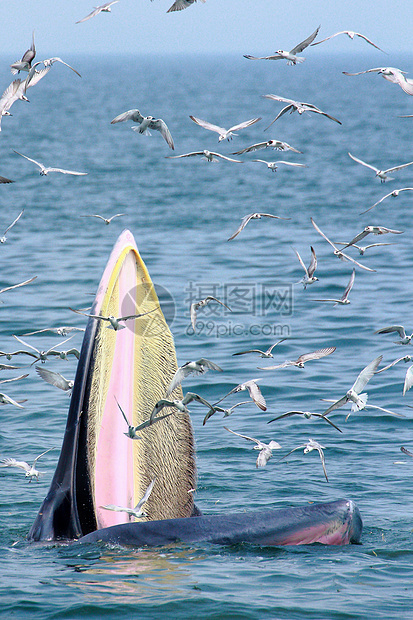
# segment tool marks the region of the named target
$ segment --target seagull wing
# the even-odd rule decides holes
[[[316,450],[317,448],[320,457],[323,469],[324,474],[327,482],[329,482],[326,470],[324,453],[321,447],[319,446],[317,446]]]
[[[23,157],[29,161],[30,161],[36,165],[42,170],[45,168],[43,164],[31,158],[20,153],[13,149],[13,151]]]
[[[155,308],[149,311],[143,313],[121,317],[118,318],[117,321],[123,321],[140,318],[141,317],[153,312],[160,308],[158,307]]]
[[[111,122],[111,124],[114,124],[120,122],[131,120],[134,122],[138,123],[142,123],[144,117],[143,117],[138,109],[133,109],[125,112],[115,117]]]
[[[267,407],[266,406],[266,402],[264,396],[263,396],[259,387],[254,381],[252,381],[245,384],[250,395],[250,396],[254,402],[261,410],[266,411]]]
[[[167,156],[164,158],[180,158],[187,157],[200,156],[204,155],[204,153],[203,151],[200,151],[196,152],[192,152],[185,154],[174,156]]]
[[[362,232],[358,234],[349,242],[342,248],[345,249],[350,246],[356,244],[364,238],[369,234],[369,231],[363,230]]]
[[[213,152],[211,152],[212,155],[220,158],[225,160],[237,163],[244,163],[240,160],[237,160],[223,155],[219,153]]]
[[[357,36],[363,39],[368,43],[377,49],[381,51],[383,51],[382,49],[375,44],[368,38],[364,35],[360,33],[354,33],[356,37]]]
[[[397,359],[393,361],[393,362],[377,371],[376,370],[376,374],[378,374],[389,369],[401,361],[409,361],[405,358],[410,358],[410,360],[412,356],[404,356],[402,357]]]
[[[18,461],[14,458],[7,457],[2,459],[0,465],[0,467],[17,467],[22,469],[27,472],[31,469],[31,468],[28,463],[27,463],[23,461]]]
[[[373,333],[379,334],[383,334],[397,332],[402,340],[406,337],[406,333],[404,327],[400,325],[395,325],[383,328],[382,328]]]
[[[0,294],[9,290],[15,289],[28,284],[35,280],[37,277],[38,276],[34,276],[34,277],[28,280],[18,284],[4,288],[0,290]]]
[[[348,153],[349,157],[355,161],[356,162],[376,172],[377,174],[379,171],[379,169],[373,166],[354,156],[349,152]]]
[[[167,390],[166,394],[169,395],[174,391],[176,387],[178,387],[187,376],[193,372],[190,368],[189,368],[185,366],[183,367],[179,367],[176,372]]]
[[[3,404],[10,404],[15,406],[19,408],[23,408],[19,403],[7,395],[3,393],[0,393],[0,396],[3,402]],[[22,401],[20,402],[24,402],[26,401]]]
[[[46,68],[50,67],[51,66],[56,62],[63,64],[69,68],[74,72],[80,77],[81,77],[80,73],[67,63],[63,61],[60,57],[52,57],[54,58],[45,59],[43,62]]]
[[[298,251],[294,248],[292,248],[296,254],[299,261],[307,276],[307,277],[311,277],[309,275],[309,272],[306,267]]]
[[[240,225],[235,232],[228,240],[229,241],[233,239],[243,230],[250,220],[253,217],[254,213],[251,213],[243,218]]]
[[[292,112],[296,106],[295,106],[292,104],[285,106],[278,114],[270,124],[270,125],[267,126],[264,131],[267,131],[271,125],[283,115],[290,111]]]
[[[144,503],[146,503],[152,491],[154,485],[156,481],[156,478],[154,478],[149,485],[146,490],[144,495],[143,496],[139,501],[133,510],[136,511],[139,515],[140,511],[140,510]]]
[[[51,167],[46,169],[49,172],[58,172],[64,174],[80,176],[87,175],[88,173],[68,170],[57,168]]]
[[[213,362],[209,360],[204,358],[200,358],[197,363],[209,369],[222,372],[222,368]]]
[[[186,405],[195,400],[196,401],[207,406],[209,408],[213,407],[210,403],[203,398],[197,394],[188,391],[182,401],[183,404]]]
[[[102,8],[103,7],[97,7],[89,14],[87,16],[76,22],[74,23],[80,23],[84,22],[93,17],[97,15],[101,12]]]
[[[35,458],[35,459],[32,466],[33,468],[35,467],[38,460],[47,453],[54,449],[53,447],[43,452]]]
[[[190,115],[189,117],[197,124],[206,129],[216,132],[220,134],[224,134],[228,131],[224,128],[220,127],[208,122]]]
[[[340,399],[333,403],[322,415],[325,417],[331,412],[336,409],[340,408],[348,402],[348,399],[347,394]]]
[[[246,121],[231,127],[228,131],[235,131],[240,130],[252,125],[261,120],[261,117],[257,117]]]
[[[171,149],[174,150],[174,143],[169,129],[165,122],[161,119],[154,119],[148,124],[151,129],[159,131]]]
[[[399,170],[404,168],[413,164],[413,162],[410,162],[408,163],[390,168],[384,171],[386,173],[391,173],[391,172]]]
[[[262,142],[250,146],[233,153],[231,154],[236,155],[240,155],[249,152],[254,152],[254,151],[262,149],[267,148],[267,142]]]
[[[311,278],[314,274],[315,271],[317,267],[317,258],[313,247],[311,246],[310,245],[311,255],[311,259],[310,264],[307,271],[309,277]]]
[[[301,52],[312,43],[319,31],[320,27],[320,25],[310,36],[293,48],[289,53],[295,55]]]
[[[329,36],[317,42],[311,44],[312,46],[316,46],[317,45],[333,38],[341,34],[347,33],[345,32],[347,31],[342,31],[337,33],[336,33]]]
[[[253,442],[257,444],[261,443],[260,441],[254,438],[237,433],[228,428],[229,427],[224,426],[223,428],[228,431],[235,435],[236,435],[249,441]]]
[[[353,268],[353,271],[350,278],[349,282],[341,299],[343,301],[347,299],[350,292],[353,286],[355,278],[355,268]]]
[[[406,373],[404,385],[403,390],[403,397],[407,391],[412,387],[413,383],[413,365],[408,368],[408,369]]]
[[[311,221],[314,227],[321,236],[336,250],[337,250],[337,248],[334,244],[334,243],[330,241],[327,237],[316,224],[312,217],[311,216]]]
[[[297,360],[297,362],[301,362],[304,363],[313,360],[319,359],[323,357],[327,356],[333,353],[336,349],[336,347],[328,347],[316,351],[311,353],[301,355]]]
[[[381,354],[380,356],[375,359],[363,369],[357,378],[352,388],[358,395],[364,388],[368,382],[374,375],[383,357]]]

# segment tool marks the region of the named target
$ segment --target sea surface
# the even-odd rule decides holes
[[[1,381],[29,372],[28,378],[1,387],[12,399],[25,400],[22,410],[10,405],[1,407],[0,456],[30,461],[46,449],[55,448],[39,460],[40,481],[29,483],[20,469],[0,469],[0,507],[1,617],[46,619],[109,618],[307,619],[318,620],[413,618],[413,459],[399,451],[402,445],[413,452],[413,390],[402,395],[407,364],[402,361],[367,384],[368,402],[395,413],[369,408],[350,414],[349,404],[330,415],[342,434],[322,421],[294,416],[266,425],[271,418],[293,409],[322,413],[329,405],[320,400],[343,397],[365,365],[382,354],[383,365],[413,352],[413,347],[396,345],[397,334],[378,335],[374,331],[396,323],[413,332],[413,292],[412,191],[388,198],[366,215],[359,214],[394,189],[413,186],[413,166],[391,174],[396,180],[381,184],[372,171],[351,160],[347,152],[381,169],[413,161],[412,119],[398,116],[413,113],[413,98],[377,74],[346,77],[341,71],[354,72],[387,64],[413,73],[413,57],[388,57],[376,51],[363,55],[316,55],[301,65],[253,61],[235,56],[64,57],[83,77],[58,63],[27,95],[31,103],[17,102],[2,121],[0,174],[16,181],[0,187],[0,236],[23,208],[24,213],[1,247],[0,288],[38,276],[32,284],[0,294],[0,350],[10,352],[23,347],[12,335],[60,325],[84,326],[86,320],[68,309],[89,307],[113,245],[123,228],[130,228],[158,291],[174,336],[179,364],[206,356],[224,369],[188,378],[183,386],[214,402],[242,381],[258,378],[269,408],[263,413],[253,404],[237,408],[229,419],[217,413],[203,427],[204,407],[190,406],[197,449],[198,484],[194,501],[206,515],[350,498],[358,504],[364,524],[361,544],[341,547],[317,545],[289,547],[186,545],[147,549],[27,543],[25,539],[53,476],[64,432],[69,396],[42,381],[23,356],[12,358],[19,370],[0,370]],[[335,242],[347,242],[368,225],[384,226],[404,234],[368,235],[361,244],[384,242],[392,245],[369,248],[363,257],[352,247],[346,252],[375,272],[357,268],[349,306],[313,300],[342,297],[354,264],[337,260],[327,242],[314,230],[309,217]],[[285,141],[303,153],[262,150],[239,156],[244,163],[207,163],[199,158],[165,159],[170,155],[210,149],[232,157],[234,151],[271,138]],[[131,131],[131,122],[110,125],[111,119],[132,107],[167,122],[175,142],[174,154],[157,131],[150,138]],[[319,114],[286,114],[264,132],[283,106],[261,96],[269,93],[312,103],[341,121],[341,125]],[[226,432],[224,425],[239,433],[282,444],[265,468],[257,469],[252,444]],[[251,118],[262,117],[262,121],[238,132],[232,142],[218,143],[218,135],[191,122],[189,114],[227,128]],[[328,346],[336,346],[334,354],[304,366],[267,371],[256,367],[279,363]],[[319,281],[304,290],[299,282],[304,274],[292,247],[309,263],[311,245],[317,253]],[[224,301],[233,312],[212,304],[199,312],[195,334],[189,320],[189,303],[210,294]],[[52,173],[42,178],[35,165],[14,153],[13,149],[47,165],[88,173],[79,177]],[[324,446],[328,484],[316,451],[306,454],[300,448],[281,462],[277,460],[312,437]],[[40,351],[58,345],[61,339],[50,332],[22,338]],[[77,359],[48,359],[46,367],[73,379]],[[234,240],[228,241],[244,216],[255,211],[289,218],[252,220]],[[265,349],[283,337],[270,361],[253,354],[232,357],[233,353],[251,348]],[[275,173],[253,159],[305,163],[305,168],[280,165]],[[1,58],[1,89],[11,83],[10,58]],[[83,215],[123,213],[109,225]],[[63,347],[81,347],[81,332]],[[229,406],[244,399],[245,392],[224,401]]]

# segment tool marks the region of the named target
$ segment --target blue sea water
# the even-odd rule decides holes
[[[38,462],[44,476],[30,485],[19,470],[0,469],[1,618],[186,618],[233,619],[277,618],[326,620],[412,618],[412,459],[399,451],[402,445],[413,451],[412,392],[402,393],[407,364],[401,363],[373,378],[366,388],[371,403],[403,415],[404,419],[371,408],[350,415],[348,405],[330,416],[343,431],[342,435],[323,422],[293,417],[266,425],[269,419],[294,408],[322,413],[326,406],[320,399],[339,399],[351,386],[362,369],[380,354],[386,364],[411,351],[392,342],[398,337],[373,334],[381,327],[399,323],[413,332],[412,291],[411,192],[388,198],[366,215],[359,214],[393,189],[413,186],[413,167],[393,173],[396,180],[380,184],[374,173],[350,160],[348,152],[378,167],[387,168],[412,161],[411,121],[397,116],[413,113],[413,98],[375,74],[347,78],[341,71],[360,71],[385,62],[378,54],[319,56],[295,67],[228,56],[126,57],[64,58],[81,73],[82,79],[60,64],[28,94],[31,103],[16,102],[11,117],[2,118],[0,174],[16,181],[1,187],[0,235],[23,208],[24,213],[1,248],[1,288],[37,276],[35,283],[0,295],[0,350],[21,348],[12,334],[67,324],[83,326],[85,321],[67,308],[89,306],[112,247],[123,228],[130,228],[162,299],[174,301],[164,306],[174,336],[179,363],[207,356],[225,371],[187,379],[185,386],[214,402],[240,382],[258,377],[269,408],[264,414],[251,403],[224,420],[216,414],[203,426],[204,409],[195,405],[191,408],[197,451],[198,477],[196,503],[203,512],[213,514],[350,498],[358,504],[364,523],[362,544],[343,547],[312,546],[275,548],[247,546],[177,545],[159,550],[27,544],[25,538],[49,486],[59,454],[68,408],[68,396],[44,383],[18,358],[19,371],[1,371],[0,380],[29,372],[28,379],[3,386],[12,399],[27,399],[22,410],[8,405],[1,408],[0,454],[30,461],[49,447],[56,447]],[[228,154],[251,144],[273,138],[288,142],[303,154],[262,150],[239,157],[246,163],[205,163],[198,158],[164,159],[173,154],[157,131],[149,138],[130,131],[130,123],[111,125],[110,120],[122,112],[135,107],[167,122],[179,154],[206,149]],[[362,243],[387,242],[393,245],[368,249],[363,257],[350,248],[347,252],[375,271],[357,269],[348,307],[312,301],[342,295],[353,267],[336,259],[326,241],[312,228],[310,216],[333,241],[348,241],[370,223],[403,231],[403,235],[369,236]],[[232,357],[233,353],[252,347],[265,348],[283,336],[288,338],[273,351],[277,363],[328,346],[338,347],[334,354],[300,369],[256,370],[272,362],[250,355]],[[318,114],[285,115],[264,132],[283,105],[260,97],[267,92],[312,103],[341,121],[342,126]],[[282,448],[263,469],[256,469],[252,446],[222,429],[224,425],[239,433],[279,442]],[[232,142],[218,144],[217,135],[193,124],[190,115],[227,127],[261,115],[262,121],[242,131]],[[232,313],[211,305],[199,314],[196,334],[189,326],[189,301],[212,293],[233,308]],[[311,244],[317,253],[319,282],[304,290],[297,282],[304,276],[292,246],[309,262]],[[35,166],[14,153],[13,149],[46,164],[89,173],[84,178],[54,174],[41,178]],[[311,437],[324,445],[329,484],[325,481],[318,455],[298,450],[278,464],[276,460]],[[258,210],[290,219],[251,221],[238,237],[228,242],[243,216]],[[48,367],[73,379],[76,359],[47,361]],[[56,335],[42,334],[24,339],[42,351],[60,342]],[[306,168],[279,167],[275,174],[253,158],[306,163]],[[386,58],[386,64],[413,71],[413,58]],[[126,213],[109,224],[80,215]],[[2,87],[9,85],[8,59],[2,58]],[[80,349],[81,334],[69,342]]]

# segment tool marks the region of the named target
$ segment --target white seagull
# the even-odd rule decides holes
[[[61,357],[61,352],[54,349],[54,345],[47,350],[42,351],[31,345],[15,335],[12,335],[15,339],[25,346],[30,348],[36,353],[26,352],[25,353],[35,358],[35,361],[31,364],[34,364],[37,360],[43,363],[47,360],[49,355],[57,356]],[[73,353],[74,350],[76,355],[77,356],[79,355],[76,349],[71,351],[65,351],[64,354],[65,358],[69,353]],[[62,345],[73,338],[72,336],[59,343]]]
[[[36,165],[40,168],[40,176],[46,176],[50,172],[59,172],[63,174],[75,175],[79,176],[83,175],[87,175],[87,173],[67,170],[53,167],[46,167],[41,163],[22,154],[18,152],[13,149],[14,152],[19,155],[30,161]]]
[[[361,371],[353,385],[342,398],[334,402],[322,415],[326,416],[332,411],[345,405],[347,402],[352,401],[351,411],[346,418],[346,422],[351,412],[361,410],[365,408],[367,403],[368,395],[367,393],[360,393],[364,388],[368,382],[375,374],[383,356],[381,355],[368,364],[368,365]]]
[[[250,126],[261,120],[261,117],[255,118],[249,120],[233,126],[228,129],[223,128],[215,125],[209,122],[195,117],[190,115],[191,120],[205,129],[213,131],[219,134],[218,142],[225,140],[231,141],[234,135],[239,135],[233,132],[235,132]]]
[[[90,215],[82,215],[79,217],[92,217],[100,219],[107,225],[109,225],[112,221],[114,219],[125,215],[124,213],[120,213],[114,215],[109,218],[106,218],[98,214]]]
[[[0,289],[0,294],[10,290],[24,286],[34,281],[37,277],[38,276],[35,276],[31,278],[30,279],[20,283]]]
[[[326,470],[325,463],[325,459],[323,450],[325,447],[320,444],[316,441],[310,438],[308,442],[305,444],[298,446],[292,450],[286,455],[277,461],[277,463],[289,456],[293,452],[298,449],[304,448],[304,455],[316,449],[318,451],[321,461],[323,469],[324,474],[327,482],[329,482]]]
[[[231,154],[235,155],[239,155],[250,152],[255,152],[253,151],[269,148],[282,151],[290,150],[296,153],[303,153],[285,142],[273,139],[263,142],[257,143],[233,153]]]
[[[320,25],[312,34],[303,41],[297,45],[289,51],[282,50],[278,50],[274,55],[263,57],[256,57],[249,55],[244,55],[245,58],[250,59],[261,59],[274,60],[283,59],[287,60],[287,64],[293,65],[304,62],[305,58],[296,55],[300,53],[313,42],[319,31]]]
[[[276,219],[288,220],[291,218],[285,218],[271,214],[265,213],[252,213],[243,217],[240,225],[232,236],[228,240],[228,241],[232,240],[243,230],[250,220],[261,219],[265,217]]]
[[[79,331],[84,332],[85,328],[74,327],[70,326],[60,326],[62,327],[50,328],[46,328],[25,333],[21,334],[21,336],[28,336],[46,332],[51,332],[63,337],[67,336],[68,334],[74,331]]]
[[[141,430],[150,426],[154,423],[170,416],[173,413],[169,413],[165,415],[154,418],[153,420],[149,419],[140,424],[136,426],[132,426],[129,422],[124,411],[119,403],[115,397],[116,402],[121,413],[124,419],[128,426],[128,432],[125,432],[124,435],[134,440],[138,440],[142,438],[136,433]]]
[[[157,310],[160,307],[157,307],[152,310],[143,313],[132,315],[120,317],[114,317],[112,314],[106,317],[99,315],[95,315],[86,313],[76,309],[68,308],[74,312],[86,316],[86,317],[109,322],[108,328],[113,329],[117,331],[126,327],[119,323],[124,322],[130,320],[134,320]]]
[[[210,409],[212,408],[212,405],[207,401],[196,393],[188,392],[181,400],[177,399],[173,400],[164,399],[160,399],[155,405],[150,417],[149,422],[150,425],[154,423],[159,419],[167,416],[163,416],[158,419],[157,414],[165,407],[172,407],[183,413],[190,413],[186,405],[195,400],[206,406]]]
[[[204,149],[203,151],[192,152],[180,155],[174,156],[166,156],[166,158],[184,158],[189,157],[200,156],[204,161],[216,163],[221,159],[232,162],[239,163],[244,163],[240,160],[237,160],[226,156],[216,152],[212,152],[208,150]]]
[[[381,170],[373,166],[354,156],[348,151],[348,156],[356,162],[372,170],[376,173],[375,177],[379,177],[382,183],[386,182],[386,180],[394,180],[394,178],[386,176],[387,174],[407,167],[413,164],[413,161],[408,163],[396,166],[385,170]]]
[[[3,458],[1,461],[0,467],[17,467],[23,469],[25,472],[25,477],[30,478],[29,483],[35,478],[39,481],[39,476],[43,474],[36,469],[36,464],[39,459],[54,448],[51,448],[38,455],[31,466],[26,462],[22,461],[18,461],[14,458]]]
[[[317,45],[333,38],[339,35],[344,34],[348,36],[351,40],[354,40],[354,37],[359,37],[363,39],[368,43],[377,49],[383,52],[384,51],[380,48],[364,35],[360,33],[348,30],[344,30],[331,35],[317,42],[310,44],[313,46]]]
[[[335,256],[344,261],[350,261],[357,265],[363,269],[369,271],[376,271],[363,265],[355,260],[351,257],[344,253],[339,249],[338,249],[334,243],[327,238],[327,237],[316,224],[311,216],[311,221],[314,227],[325,240],[333,247]]]
[[[4,244],[7,238],[6,236],[8,232],[18,221],[23,214],[24,212],[24,208],[15,219],[6,229],[3,235],[0,239],[0,243]]]
[[[74,380],[68,380],[63,376],[59,373],[37,366],[36,367],[36,371],[41,378],[46,382],[53,386],[65,391],[70,395],[74,384]]]
[[[132,109],[121,114],[114,118],[110,123],[113,124],[130,120],[139,124],[139,127],[132,127],[132,130],[145,135],[151,135],[149,129],[159,131],[162,136],[165,140],[170,148],[174,151],[174,143],[169,129],[165,122],[161,119],[156,119],[151,116],[143,116],[138,109]]]
[[[212,405],[210,409],[207,413],[203,421],[203,425],[205,425],[207,420],[213,415],[217,412],[221,412],[224,413],[224,417],[228,417],[232,414],[233,410],[239,406],[245,405],[246,404],[250,404],[250,401],[244,401],[237,403],[231,407],[226,409],[218,406],[216,404]]]
[[[309,419],[313,418],[313,417],[325,420],[328,423],[340,432],[342,432],[330,419],[323,414],[307,412],[308,411],[301,411],[289,411],[274,418],[269,421],[268,420],[268,424],[280,419],[281,419],[295,415],[302,415],[304,418]]]
[[[294,247],[293,249],[296,254],[301,266],[305,270],[305,275],[300,282],[303,284],[304,290],[308,286],[319,280],[318,278],[314,276],[315,271],[317,267],[317,260],[314,248],[310,245],[311,255],[311,259],[309,267],[307,268],[304,263],[298,251]]]
[[[271,345],[266,351],[264,351],[257,349],[248,350],[239,352],[232,354],[234,356],[242,355],[250,353],[257,353],[263,358],[273,358],[272,352],[273,348],[287,339],[285,338],[284,338],[280,340]]]
[[[377,370],[375,374],[380,374],[380,373],[389,369],[401,361],[408,362],[412,361],[413,357],[412,355],[405,355],[405,356],[398,358],[388,365],[384,367],[379,370]]]
[[[407,391],[412,387],[413,383],[413,365],[410,365],[406,372],[403,390],[403,397]],[[393,362],[386,366],[375,372],[378,374],[389,369],[401,361],[403,361],[406,363],[412,361],[413,357],[412,355],[407,355],[393,361]]]
[[[195,0],[175,0],[175,1],[172,5],[168,10],[167,13],[169,12],[173,12],[182,10],[187,8],[195,2],[197,1]],[[205,3],[206,0],[200,0]]]
[[[394,245],[391,243],[374,243],[364,246],[360,246],[356,244],[352,244],[352,247],[354,247],[358,250],[360,255],[364,255],[364,254],[369,248],[381,246],[385,246]],[[339,245],[347,246],[347,243],[343,242],[335,242]]]
[[[282,102],[287,104],[279,113],[276,117],[265,130],[265,131],[277,120],[283,115],[288,112],[292,113],[296,111],[301,115],[305,112],[312,112],[320,114],[325,116],[341,125],[342,124],[339,120],[324,112],[320,109],[312,104],[301,102],[299,102],[272,94],[267,94],[262,97],[273,100]]]
[[[269,168],[272,172],[276,172],[278,167],[277,164],[284,164],[288,166],[299,167],[307,167],[305,164],[290,162],[282,160],[273,161],[269,162],[265,160],[259,159],[255,159],[251,161],[267,164],[268,170]]]
[[[353,271],[350,277],[349,283],[348,284],[341,298],[339,299],[314,299],[313,301],[323,302],[327,301],[328,302],[335,302],[334,306],[340,305],[339,304],[343,305],[350,304],[350,302],[348,298],[350,292],[353,286],[355,278],[355,268],[353,268]]]
[[[258,379],[250,380],[240,384],[235,387],[215,404],[219,404],[221,402],[231,394],[233,393],[237,393],[241,391],[248,390],[249,394],[251,398],[258,408],[259,408],[265,412],[267,408],[265,399],[262,394],[257,382],[263,380],[260,378]]]
[[[31,64],[36,54],[34,39],[34,30],[32,36],[32,42],[31,46],[24,54],[20,60],[10,65],[11,69],[11,73],[15,75],[21,71],[29,71],[31,67]]]
[[[75,23],[81,23],[89,19],[94,17],[100,13],[103,12],[111,12],[111,6],[116,3],[120,1],[118,0],[113,0],[97,7],[94,7],[94,10],[89,14],[85,17]]]
[[[402,188],[394,190],[383,197],[372,206],[370,207],[366,210],[359,214],[363,214],[371,210],[386,199],[387,198],[391,196],[393,197],[397,197],[400,193],[400,192],[407,191],[413,191],[413,188],[409,187],[405,188]]]
[[[169,395],[179,386],[186,377],[193,373],[197,375],[206,373],[209,369],[222,372],[222,368],[213,362],[205,358],[201,358],[196,361],[190,361],[186,363],[182,366],[177,369],[167,390],[166,394]]]
[[[26,80],[26,88],[35,84],[43,77],[46,75],[55,62],[58,62],[68,67],[80,77],[82,75],[70,65],[64,61],[59,57],[52,57],[38,62],[33,65]],[[37,71],[36,68],[40,64],[44,64],[44,69],[40,71]]]
[[[374,332],[376,334],[384,334],[397,332],[400,336],[400,340],[394,342],[398,344],[405,345],[410,344],[413,337],[413,332],[410,336],[406,334],[405,328],[400,325],[393,325],[388,327],[382,328]]]
[[[259,369],[269,370],[288,367],[291,366],[295,366],[299,368],[304,368],[305,363],[313,360],[317,360],[329,355],[333,353],[336,349],[336,347],[328,347],[309,353],[300,355],[297,360],[293,361],[285,361],[284,363],[277,365],[260,368]]]
[[[380,226],[369,225],[364,228],[363,231],[358,234],[349,242],[345,245],[343,249],[345,249],[357,243],[364,238],[369,234],[379,235],[390,234],[403,234],[404,231],[401,231]]]
[[[156,481],[156,478],[154,478],[149,485],[146,490],[144,495],[137,504],[134,508],[123,507],[118,505],[111,505],[113,504],[99,506],[104,509],[119,512],[125,512],[131,517],[139,518],[148,516],[143,512],[142,507],[148,500],[151,493],[154,485]]]
[[[379,67],[363,71],[354,73],[347,72],[343,71],[342,73],[349,76],[361,75],[362,74],[374,72],[380,74],[387,80],[391,82],[399,85],[405,93],[409,95],[413,95],[413,80],[404,77],[405,72],[393,67]]]
[[[194,330],[196,326],[197,310],[206,306],[212,301],[216,302],[228,310],[232,312],[231,308],[229,308],[226,304],[222,302],[218,299],[212,296],[207,296],[207,297],[191,304],[190,308],[190,312],[191,324]]]
[[[272,451],[276,449],[280,449],[281,445],[277,442],[272,440],[267,444],[257,439],[237,433],[228,428],[224,426],[224,429],[231,433],[247,440],[255,443],[254,449],[259,450],[259,453],[256,462],[256,468],[264,467],[272,456]]]

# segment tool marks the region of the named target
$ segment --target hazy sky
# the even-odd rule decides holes
[[[74,23],[88,14],[102,0],[2,0],[0,54],[9,54],[11,62],[20,57],[30,44],[31,32],[35,28],[36,46],[40,58],[50,55],[60,55],[70,61],[70,53],[99,52],[116,53],[125,52],[137,54],[159,52],[229,52],[259,54],[268,54],[278,49],[290,49],[309,35],[321,24],[319,39],[345,28],[361,32],[389,53],[413,51],[413,0],[207,0],[204,4],[200,0],[182,12],[165,13],[174,0],[121,0],[112,7],[112,13],[103,13],[81,24]],[[369,46],[360,40],[352,42],[344,35],[312,49],[311,53],[346,51],[364,51]],[[392,63],[381,55],[379,65]]]

